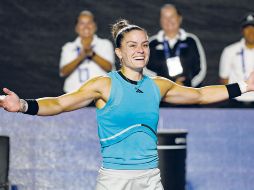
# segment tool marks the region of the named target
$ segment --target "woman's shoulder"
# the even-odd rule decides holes
[[[154,77],[149,77],[156,82],[172,82],[172,81],[164,77],[158,76],[152,76]]]
[[[111,79],[110,77],[106,75],[104,75],[100,76],[94,77],[85,82],[80,89],[81,90],[89,88],[95,89],[96,91],[100,91],[105,88],[110,87],[111,83]]]
[[[111,83],[111,79],[110,75],[101,75],[103,76],[99,76],[92,78],[94,79],[90,79],[92,82],[97,83],[101,85],[106,85]]]
[[[155,77],[151,77],[151,78],[159,88],[159,89],[164,91],[166,89],[170,89],[174,84],[174,82],[164,77],[158,76],[153,76]]]

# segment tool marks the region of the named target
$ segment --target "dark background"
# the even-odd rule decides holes
[[[44,96],[56,96],[62,94],[63,78],[59,78],[59,62],[61,47],[68,41],[73,41],[76,36],[74,28],[76,18],[80,11],[87,9],[94,12],[98,26],[98,30],[97,34],[101,37],[111,39],[110,30],[110,25],[120,18],[126,18],[136,24],[146,28],[151,36],[159,31],[159,15],[160,7],[165,3],[173,3],[179,8],[183,15],[183,28],[199,37],[205,49],[208,65],[205,85],[218,84],[218,71],[220,55],[224,47],[229,44],[239,40],[241,36],[240,23],[241,18],[248,12],[253,11],[254,7],[254,1],[240,0],[212,0],[206,1],[200,0],[160,1],[148,0],[144,1],[130,0],[126,1],[112,0],[100,0],[96,1],[80,0],[45,0],[41,1],[23,0],[0,0],[0,88],[7,87],[14,91],[24,98],[36,98]]]

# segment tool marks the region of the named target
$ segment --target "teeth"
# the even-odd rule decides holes
[[[136,57],[133,59],[137,60],[141,60],[139,59],[144,60],[144,57]]]

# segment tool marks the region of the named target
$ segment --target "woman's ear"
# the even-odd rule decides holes
[[[120,61],[122,58],[122,54],[120,49],[118,48],[116,48],[115,51],[116,54]]]

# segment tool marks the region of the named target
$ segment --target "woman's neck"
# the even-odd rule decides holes
[[[140,71],[135,71],[128,68],[122,67],[120,70],[124,76],[131,80],[136,81],[138,81],[142,79],[143,78],[143,74],[142,71],[138,72]]]

